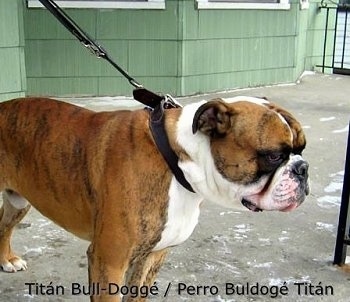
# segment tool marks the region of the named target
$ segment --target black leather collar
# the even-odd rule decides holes
[[[184,175],[182,170],[179,168],[178,163],[179,158],[178,157],[170,146],[167,135],[164,125],[164,110],[178,107],[178,105],[173,102],[170,102],[165,99],[163,99],[154,109],[150,111],[150,124],[149,122],[151,132],[154,139],[157,147],[160,152],[167,163],[172,172],[179,183],[190,192],[195,193],[192,187],[186,179]]]

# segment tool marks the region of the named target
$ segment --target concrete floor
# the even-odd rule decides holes
[[[242,90],[178,99],[184,104],[201,99],[208,99],[219,96],[249,95],[264,96],[290,110],[302,123],[309,142],[303,156],[310,162],[311,194],[300,208],[290,213],[257,213],[232,211],[207,202],[203,208],[200,222],[190,239],[180,246],[173,248],[157,279],[159,295],[152,297],[151,301],[285,301],[350,301],[350,274],[332,266],[344,169],[346,143],[350,113],[350,77],[318,74],[305,76],[296,84]],[[0,272],[0,301],[87,301],[89,297],[72,295],[72,284],[87,285],[87,267],[85,253],[88,244],[76,238],[57,227],[32,209],[15,233],[13,243],[15,250],[27,260],[29,267],[27,271],[10,274]],[[97,110],[112,110],[127,106],[136,107],[135,103],[125,102],[123,98],[101,98],[97,100],[75,99],[70,101]],[[29,295],[29,283],[64,287],[64,295]],[[170,289],[167,298],[162,297],[170,283]]]

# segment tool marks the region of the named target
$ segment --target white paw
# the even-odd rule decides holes
[[[3,271],[11,273],[24,270],[23,271],[27,269],[27,265],[26,261],[20,258],[13,258],[15,259],[11,259],[11,260],[1,264],[0,265]]]
[[[27,262],[24,260],[20,258],[16,258],[12,261],[11,259],[12,266],[13,265],[16,270],[16,271],[27,270]]]

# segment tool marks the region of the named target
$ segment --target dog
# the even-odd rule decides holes
[[[181,244],[190,236],[197,223],[202,201],[206,200],[231,208],[248,209],[252,211],[291,211],[301,204],[308,193],[308,162],[301,156],[307,142],[301,125],[288,111],[264,99],[249,97],[237,97],[229,99],[215,99],[187,105],[182,108],[164,109],[164,130],[171,150],[178,158],[177,166],[192,190],[185,187],[174,175],[156,145],[150,129],[150,111],[143,109],[132,111],[95,112],[60,101],[44,98],[23,98],[0,103],[0,189],[3,193],[3,203],[0,212],[0,266],[4,272],[15,272],[27,269],[27,263],[12,251],[10,243],[13,228],[25,216],[31,205],[59,226],[81,238],[90,242],[87,252],[89,277],[89,284],[96,284],[105,289],[110,283],[138,287],[152,285],[169,248]],[[102,293],[91,296],[91,301],[120,301],[120,296]],[[127,301],[144,300],[126,295],[123,299]]]

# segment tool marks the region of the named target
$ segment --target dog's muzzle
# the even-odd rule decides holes
[[[309,193],[309,187],[308,172],[309,164],[299,155],[292,155],[290,159],[285,166],[280,167],[266,184],[265,186],[259,193],[243,197],[242,204],[251,211],[258,212],[264,210],[275,210],[287,212],[297,208],[305,199],[305,198]]]

